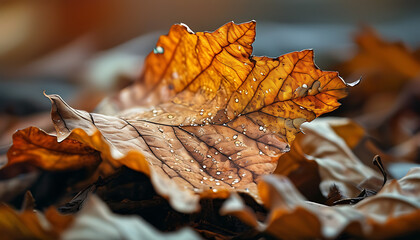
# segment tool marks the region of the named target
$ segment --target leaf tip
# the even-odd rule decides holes
[[[346,83],[347,86],[352,87],[356,86],[357,85],[361,82],[362,78],[361,76],[360,78],[355,81],[350,83]]]

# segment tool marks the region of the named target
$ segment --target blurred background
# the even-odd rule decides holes
[[[367,78],[357,87],[353,96],[344,101],[344,108],[333,115],[357,117],[364,126],[377,131],[384,123],[377,120],[389,119],[401,110],[393,103],[412,100],[400,100],[400,92],[416,79],[420,70],[420,7],[420,1],[382,0],[356,0],[350,1],[316,0],[276,1],[262,0],[215,0],[207,1],[185,0],[119,0],[0,0],[0,149],[3,154],[10,147],[12,133],[17,129],[29,126],[38,126],[48,131],[52,131],[49,116],[50,102],[41,94],[45,90],[48,94],[57,93],[76,108],[92,111],[104,96],[112,94],[136,79],[140,73],[143,59],[153,48],[159,36],[166,33],[174,23],[185,23],[194,31],[212,31],[229,21],[241,22],[257,20],[257,35],[253,54],[275,57],[293,51],[311,48],[315,50],[317,64],[321,69],[339,71],[346,81],[351,82],[362,76]],[[419,120],[415,103],[399,126],[403,129],[409,128],[409,133],[400,137],[397,143],[393,141],[381,144],[384,149],[389,149],[397,144],[406,142],[418,133]],[[418,100],[419,92],[408,94]]]

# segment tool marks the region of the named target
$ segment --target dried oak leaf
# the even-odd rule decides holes
[[[348,85],[334,72],[322,71],[314,65],[312,50],[290,53],[277,58],[257,57],[251,55],[255,32],[255,21],[241,24],[228,23],[212,33],[204,32],[194,33],[184,25],[174,25],[167,36],[161,36],[154,51],[145,59],[145,67],[140,81],[122,92],[117,100],[109,103],[119,103],[118,112],[114,112],[112,116],[73,109],[57,95],[49,95],[52,105],[52,118],[56,128],[58,141],[76,140],[100,152],[103,160],[97,171],[108,173],[122,164],[150,175],[152,182],[158,193],[169,198],[171,204],[177,211],[190,212],[198,210],[199,197],[227,197],[230,191],[247,192],[259,201],[256,184],[262,175],[274,172],[279,155],[289,150],[289,145],[300,130],[300,125],[338,107],[337,100],[346,96]],[[11,154],[9,160],[12,165],[18,156]],[[33,158],[22,153],[19,158]],[[48,154],[38,155],[46,161]],[[146,108],[149,103],[158,104],[153,107]],[[71,168],[77,164],[68,163]]]
[[[264,204],[270,211],[265,223],[257,221],[251,209],[246,206],[241,199],[232,194],[221,210],[221,214],[231,214],[236,216],[260,231],[269,233],[279,238],[286,239],[336,239],[340,234],[345,233],[357,238],[386,239],[415,233],[419,231],[418,224],[420,217],[420,168],[413,168],[404,178],[387,182],[380,192],[376,195],[368,198],[352,206],[335,206],[331,207],[307,201],[286,177],[275,175],[264,176],[259,185],[259,192]]]

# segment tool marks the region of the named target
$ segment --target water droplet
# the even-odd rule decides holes
[[[158,126],[158,130],[162,133],[165,132],[159,127]]]
[[[194,160],[192,159],[189,161],[192,163],[194,163]]]
[[[211,191],[216,192],[217,192],[217,189],[214,189]]]
[[[263,72],[259,73],[263,76],[264,76],[264,73]]]
[[[244,64],[245,66],[248,65],[246,62]]]
[[[264,129],[263,125],[262,127],[261,125],[259,128],[260,131],[263,131]]]
[[[207,158],[211,158],[211,155],[207,155]]]
[[[179,76],[177,72],[173,72],[172,74],[172,78],[175,79],[179,78]]]
[[[233,159],[229,156],[228,159],[231,160]]]
[[[239,147],[241,143],[240,141],[235,141],[235,146]]]
[[[238,152],[237,155],[240,156],[241,156],[241,152]]]
[[[244,189],[246,190],[244,191],[249,192],[249,189],[247,188]]]
[[[228,176],[229,180],[230,179],[234,178],[232,176]]]
[[[247,175],[244,173],[240,176],[245,177]]]
[[[218,175],[220,175],[222,173],[219,171],[215,173]]]
[[[58,118],[57,122],[61,122],[60,118],[59,120]]]
[[[153,52],[155,53],[153,54],[163,54],[164,52],[164,48],[160,46],[156,46],[158,47],[154,48]]]
[[[259,154],[262,155],[263,155],[263,153],[260,149]]]
[[[237,98],[235,98],[235,102],[238,103],[239,101],[239,99]]]
[[[256,82],[258,80],[255,78],[253,78],[253,81]]]
[[[185,171],[190,172],[192,170],[188,169],[185,169]]]
[[[207,177],[203,177],[203,180],[207,180],[208,178]]]
[[[209,111],[208,116],[211,116],[213,114],[210,112]]]
[[[206,167],[206,165],[203,165],[204,170]]]
[[[302,86],[303,88],[307,88],[308,87],[307,84],[303,84]]]
[[[216,152],[213,154],[217,155],[220,153]]]
[[[175,117],[172,115],[167,115],[168,120],[169,119],[173,119]]]
[[[169,151],[172,153],[174,153],[174,150],[172,149]]]
[[[202,116],[203,114],[203,112],[198,113]]]
[[[218,182],[215,184],[219,186],[221,184]]]
[[[232,137],[234,140],[238,138],[238,135],[235,135]]]

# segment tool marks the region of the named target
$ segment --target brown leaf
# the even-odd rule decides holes
[[[301,128],[305,134],[299,134],[293,144],[290,152],[281,156],[275,173],[283,175],[289,175],[295,170],[309,162],[316,162],[317,168],[311,168],[312,174],[305,174],[315,176],[319,174],[321,181],[319,187],[324,197],[328,196],[331,186],[335,185],[344,197],[356,197],[360,192],[358,185],[368,178],[373,177],[382,180],[379,174],[362,163],[351,150],[347,142],[353,145],[361,139],[363,129],[358,125],[349,119],[343,118],[320,118],[308,124],[304,124]],[[314,179],[307,179],[308,182]],[[339,128],[338,132],[334,131]],[[305,176],[300,177],[305,178]]]
[[[147,57],[143,74],[139,82],[122,92],[117,101],[110,101],[118,105],[115,117],[72,109],[58,95],[48,95],[53,105],[52,118],[57,130],[57,140],[62,141],[69,139],[76,140],[100,152],[103,161],[98,170],[102,175],[123,164],[135,170],[149,174],[157,192],[168,197],[173,207],[182,212],[189,212],[198,210],[198,192],[201,197],[227,197],[230,191],[247,192],[259,201],[256,184],[262,175],[272,173],[276,167],[278,157],[289,149],[289,144],[300,130],[300,124],[339,107],[337,100],[347,95],[347,84],[334,72],[320,71],[313,62],[313,52],[308,50],[286,54],[275,59],[251,56],[255,34],[255,21],[242,24],[228,23],[212,33],[193,33],[184,25],[174,25],[167,36],[161,36],[154,51]],[[144,109],[144,105],[159,103],[156,107]],[[41,162],[40,166],[50,170],[57,170],[54,166],[47,168]],[[22,153],[21,159],[29,157]]]
[[[263,223],[259,223],[256,227],[261,231],[266,231],[279,238],[294,239],[321,238],[333,239],[344,233],[359,237],[365,237],[379,239],[390,238],[404,234],[409,234],[418,231],[418,222],[420,218],[420,193],[419,189],[420,177],[420,168],[413,168],[403,179],[389,181],[379,193],[352,206],[338,206],[330,207],[306,201],[287,178],[281,176],[271,175],[265,176],[259,186],[259,192],[265,205],[270,211],[268,219]],[[236,210],[230,213],[240,218],[245,218],[243,221],[248,223],[253,221],[252,214],[238,214]]]

